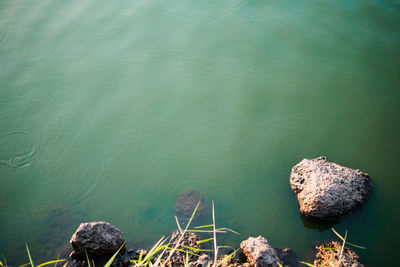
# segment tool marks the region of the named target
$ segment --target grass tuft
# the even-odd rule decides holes
[[[335,235],[342,241],[342,245],[340,249],[340,250],[334,247],[324,248],[324,250],[338,250],[338,265],[336,266],[340,267],[342,262],[342,258],[345,246],[345,245],[349,245],[354,247],[362,249],[366,249],[366,247],[357,245],[347,242],[347,235],[348,233],[346,229],[344,237],[337,232],[334,228],[331,228]],[[301,263],[307,266],[313,267],[317,267],[316,266],[310,263],[302,261],[299,261],[299,263]],[[333,258],[332,256],[330,259],[324,262],[321,266],[322,267],[329,263]]]

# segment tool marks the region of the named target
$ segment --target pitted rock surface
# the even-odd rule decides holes
[[[339,257],[342,244],[336,241],[331,241],[333,242],[326,243],[316,247],[317,251],[316,258],[314,262],[314,266],[321,266],[334,267],[339,266]],[[346,247],[345,247],[342,254],[341,258],[341,262],[340,266],[345,267],[364,267],[360,260],[359,256],[353,251]]]
[[[300,206],[300,210],[304,215],[318,219],[325,220],[334,220],[362,206],[372,191],[372,184],[368,175],[360,171],[345,167],[330,161],[325,157],[322,156],[315,159],[304,159],[292,168],[290,180],[291,188],[296,195]]]
[[[120,230],[108,223],[100,221],[101,222],[95,222],[81,223],[75,232],[70,239],[70,243],[74,251],[77,256],[85,255],[85,249],[90,256],[95,257],[112,254],[116,252],[122,245],[125,241],[124,240],[123,234]]]
[[[250,237],[246,240],[241,242],[240,247],[247,258],[247,260],[250,264],[252,266],[258,267],[271,266],[275,267],[279,266],[276,262],[283,263],[278,257],[277,252],[268,242],[264,237],[258,236],[257,238],[253,237]]]

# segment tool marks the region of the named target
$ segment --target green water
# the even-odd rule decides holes
[[[147,247],[174,228],[174,201],[181,191],[192,190],[202,192],[216,203],[217,225],[233,228],[241,233],[240,237],[226,237],[223,242],[237,247],[240,240],[252,235],[264,235],[273,245],[293,248],[301,258],[309,261],[314,241],[335,238],[329,228],[302,221],[289,182],[291,167],[302,159],[324,155],[341,164],[368,172],[374,182],[374,193],[364,209],[341,221],[335,228],[341,232],[349,229],[349,241],[366,246],[366,251],[356,250],[368,266],[389,266],[398,261],[396,256],[400,218],[400,181],[398,173],[400,141],[400,1],[284,1],[280,0],[180,1],[41,1],[1,0],[0,6],[0,252],[13,264],[27,263],[23,242],[28,242],[35,259],[50,259],[60,252],[80,221],[107,220],[123,231],[130,247]]]

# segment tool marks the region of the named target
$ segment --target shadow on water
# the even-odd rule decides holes
[[[306,216],[301,213],[299,215],[301,220],[303,223],[304,227],[305,227],[309,229],[315,229],[321,231],[319,232],[323,232],[332,228],[338,221],[318,221],[309,217]]]

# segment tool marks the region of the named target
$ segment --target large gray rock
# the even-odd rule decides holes
[[[108,223],[100,221],[101,222],[95,222],[81,223],[75,232],[70,239],[70,243],[73,249],[76,256],[80,256],[85,255],[85,249],[91,257],[95,257],[112,254],[116,252],[124,243],[124,239],[123,234],[120,230]]]
[[[342,245],[336,241],[331,242],[325,243],[321,245],[316,247],[317,251],[316,258],[314,262],[314,266],[327,266],[357,267],[364,267],[358,255],[347,247],[345,247],[342,254],[340,260],[339,264],[339,257]]]
[[[300,210],[304,215],[318,219],[325,220],[329,220],[336,219],[344,215],[361,206],[372,192],[372,184],[368,175],[358,170],[351,169],[332,162],[322,156],[315,159],[304,159],[292,168],[290,180],[291,187],[297,197],[300,206]]]
[[[281,263],[281,261],[278,257],[277,252],[268,242],[264,237],[258,236],[257,238],[253,237],[250,237],[246,240],[241,242],[240,247],[247,258],[247,259],[251,266],[259,267],[268,266],[278,266],[277,262]]]

